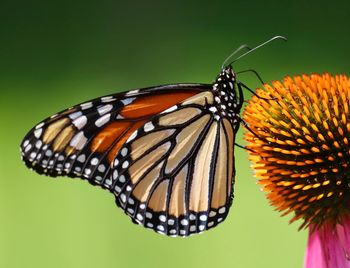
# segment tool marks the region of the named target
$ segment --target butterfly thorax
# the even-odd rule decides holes
[[[238,117],[240,110],[242,106],[242,102],[237,92],[236,87],[236,76],[231,67],[229,66],[222,70],[222,71],[218,76],[213,84],[213,91],[214,97],[215,107],[211,108],[211,110],[217,110],[218,115],[217,118],[224,116],[228,118],[232,123],[238,122]]]

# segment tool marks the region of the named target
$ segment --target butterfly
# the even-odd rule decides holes
[[[29,131],[21,143],[22,158],[27,166],[39,173],[54,177],[59,176],[78,177],[109,190],[115,197],[116,203],[134,222],[163,234],[171,236],[189,236],[212,228],[225,220],[233,200],[233,187],[235,179],[234,150],[235,138],[241,122],[239,114],[244,100],[242,88],[246,86],[237,80],[237,76],[230,64],[223,68],[212,84],[175,84],[145,88],[97,98],[62,111],[42,121]]]

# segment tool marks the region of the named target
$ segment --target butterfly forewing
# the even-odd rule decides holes
[[[181,101],[190,97],[207,88],[205,85],[189,84],[182,84],[143,89],[99,98],[73,107],[57,114],[41,122],[28,133],[21,144],[22,155],[26,165],[40,173],[44,173],[51,176],[64,175],[86,178],[92,183],[100,184],[107,178],[110,171],[110,165],[123,144],[132,133],[143,125],[155,115]]]

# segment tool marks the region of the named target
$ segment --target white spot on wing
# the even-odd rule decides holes
[[[97,165],[99,161],[98,158],[94,157],[96,158],[92,158],[91,161],[91,165]]]
[[[129,166],[129,162],[128,161],[124,161],[122,165],[122,169],[123,167],[124,169],[128,167]]]
[[[135,97],[133,98],[129,98],[121,100],[121,102],[125,105],[127,105],[133,102],[136,98]],[[129,92],[126,94],[131,93],[131,91]]]
[[[167,109],[160,113],[162,114],[172,112],[176,110],[177,110],[178,106],[177,108],[177,105],[173,105],[175,106],[171,106],[171,107]]]
[[[36,129],[34,132],[34,136],[37,138],[39,138],[41,135],[43,130],[41,129],[43,128],[38,128],[40,129]]]
[[[108,113],[96,120],[95,124],[97,127],[101,127],[102,126],[108,122],[110,120],[111,114]]]
[[[103,97],[102,96],[101,101],[105,103],[110,102],[116,100],[113,96],[105,96],[107,97]]]
[[[121,151],[121,155],[124,156],[126,156],[128,151],[128,149],[124,147]]]
[[[101,163],[98,167],[98,171],[102,173],[106,170],[106,167],[102,164]]]
[[[207,216],[205,215],[201,215],[199,219],[202,221],[206,221],[207,220]]]
[[[182,221],[181,219],[181,224],[185,226],[186,225],[188,225],[188,220],[187,219],[183,219]]]
[[[80,111],[76,111],[78,112],[75,112],[69,115],[69,118],[73,120],[81,116],[82,114],[82,112]]]
[[[85,116],[81,116],[79,117],[72,122],[75,126],[76,128],[81,129],[86,125],[87,121],[87,117]]]
[[[125,194],[121,194],[120,197],[121,200],[124,204],[126,200],[126,198]]]
[[[213,106],[209,108],[210,111],[214,113],[217,112],[217,108],[214,106]]]
[[[144,131],[147,132],[148,132],[154,129],[155,128],[152,122],[147,122],[144,126]]]
[[[43,125],[44,127],[44,122],[40,123],[34,128],[37,129],[38,129],[42,127]]]
[[[80,172],[81,170],[81,168],[79,167],[75,167],[75,171]]]
[[[226,209],[227,208],[223,207],[221,208],[220,208],[218,212],[221,214],[225,213]]]
[[[82,163],[85,162],[86,158],[84,154],[80,155],[77,159],[77,161],[82,162]]]
[[[101,115],[103,115],[112,110],[113,106],[114,105],[108,104],[103,106],[102,106],[97,109],[98,113]]]
[[[136,131],[134,131],[129,137],[127,140],[127,142],[129,142],[133,140],[137,135],[138,132]]]
[[[84,103],[80,105],[83,110],[91,108],[93,106],[92,102],[86,102],[88,103]]]
[[[124,95],[126,96],[130,96],[135,94],[139,92],[139,90],[132,90],[128,92]]]
[[[38,140],[35,145],[36,148],[40,149],[42,145],[42,141],[40,140]]]
[[[74,147],[75,149],[80,150],[83,148],[87,141],[87,138],[85,137],[83,132],[81,131],[77,133],[72,139],[70,143],[70,146]]]

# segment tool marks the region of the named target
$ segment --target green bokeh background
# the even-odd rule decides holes
[[[253,68],[259,71],[265,80],[282,79],[284,75],[316,72],[349,73],[349,19],[350,5],[348,1],[116,1],[14,1],[2,2],[0,34],[0,112],[1,116],[0,149],[0,267],[168,267],[282,267],[287,268],[302,267],[307,231],[297,232],[298,224],[288,225],[288,218],[282,218],[271,208],[256,184],[245,151],[235,148],[237,169],[234,204],[226,221],[211,231],[185,239],[165,237],[134,225],[114,204],[114,196],[81,180],[45,178],[26,169],[20,160],[19,143],[27,131],[40,120],[71,105],[99,96],[140,87],[176,82],[211,82],[216,76],[225,57],[243,43],[254,45],[278,34],[288,36],[289,42],[276,42],[239,61],[234,67],[238,70]],[[253,75],[244,74],[239,79],[254,88],[260,85]],[[243,144],[241,128],[237,142]]]

